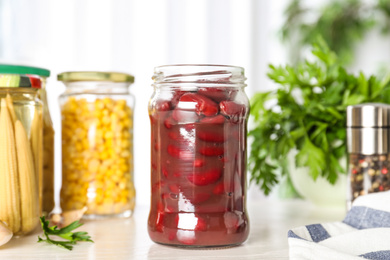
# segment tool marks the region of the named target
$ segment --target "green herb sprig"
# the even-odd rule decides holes
[[[339,160],[346,155],[346,106],[370,102],[390,103],[390,76],[380,80],[373,76],[367,77],[362,73],[356,76],[347,72],[340,64],[339,60],[335,53],[330,50],[322,38],[318,38],[313,47],[314,60],[301,62],[295,66],[278,66],[270,65],[269,78],[279,85],[278,90],[255,94],[251,101],[251,114],[254,126],[249,133],[249,139],[251,143],[251,150],[249,158],[249,168],[251,172],[251,180],[257,184],[267,196],[270,192],[272,187],[280,181],[281,177],[287,175],[287,155],[296,150],[295,163],[296,167],[308,167],[311,176],[314,180],[319,176],[326,178],[332,185],[336,182],[339,173],[345,173],[346,165],[340,165]]]
[[[45,217],[41,216],[40,219],[41,225],[46,239],[42,239],[42,238],[38,236],[38,242],[46,242],[72,251],[74,245],[79,241],[93,242],[87,232],[71,232],[78,228],[83,225],[83,224],[78,221],[76,221],[63,228],[59,229],[55,226],[49,227],[49,221],[45,221]],[[58,236],[66,240],[64,241],[52,240],[49,236],[51,235]]]

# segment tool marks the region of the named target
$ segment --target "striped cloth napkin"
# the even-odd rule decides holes
[[[374,193],[358,197],[354,202],[351,209],[342,222],[336,222],[303,226],[289,230],[288,234],[289,252],[290,259],[297,259],[301,260],[308,259],[319,260],[324,259],[328,260],[339,259],[345,260],[354,259],[372,259],[379,260],[390,259],[390,191]]]

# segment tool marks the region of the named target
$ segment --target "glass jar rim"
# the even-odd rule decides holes
[[[131,75],[126,73],[116,72],[93,71],[71,71],[67,72],[64,72],[57,75],[57,81],[70,82],[95,81],[106,81],[118,83],[134,83],[134,76]]]
[[[152,78],[154,82],[153,86],[169,86],[180,85],[184,86],[190,84],[199,84],[211,86],[238,87],[244,87],[246,86],[245,82],[246,78],[244,74],[244,69],[243,67],[227,65],[207,64],[176,64],[174,65],[163,65],[154,68],[154,74]]]

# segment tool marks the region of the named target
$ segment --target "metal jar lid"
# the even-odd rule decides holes
[[[389,146],[390,112],[390,105],[379,103],[366,103],[347,107],[347,136],[348,152],[353,153],[369,155],[376,154],[384,154],[389,152],[390,144]]]
[[[64,72],[57,75],[57,79],[60,81],[67,82],[92,81],[104,81],[119,82],[134,83],[134,77],[131,75],[126,73],[116,72],[112,72],[92,71],[73,71],[69,72]]]
[[[366,103],[364,104],[356,105],[347,107],[347,127],[390,127],[390,105],[379,103]]]

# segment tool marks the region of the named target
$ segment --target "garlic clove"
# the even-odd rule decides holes
[[[58,226],[59,228],[64,227],[68,225],[77,220],[80,220],[83,216],[87,209],[87,207],[84,207],[84,208],[77,210],[65,211],[60,214],[52,214],[50,219],[53,224]]]
[[[0,221],[0,246],[4,245],[5,244],[12,238],[13,234],[13,233],[4,222]]]

